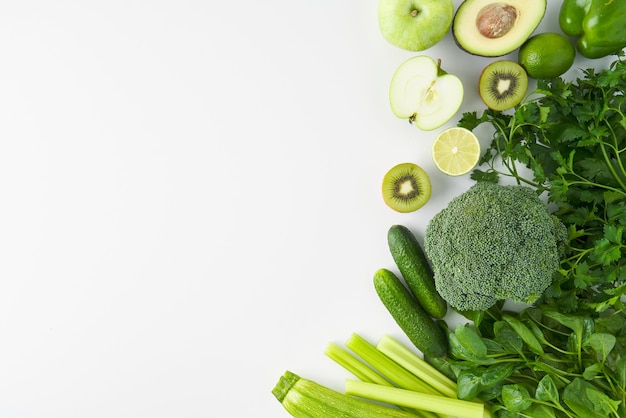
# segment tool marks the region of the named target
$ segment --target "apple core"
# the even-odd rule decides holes
[[[423,103],[427,105],[438,101],[439,99],[439,95],[437,90],[435,87],[436,82],[434,79],[430,84],[425,93]]]

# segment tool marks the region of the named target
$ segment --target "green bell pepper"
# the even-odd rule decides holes
[[[566,35],[578,37],[583,34],[583,28],[582,26],[583,20],[589,9],[592,0],[564,0],[561,6],[559,14],[559,23],[562,30]]]
[[[626,1],[622,0],[563,0],[559,14],[559,23],[563,32],[567,35],[579,37],[577,41],[577,49],[584,56],[588,58],[600,58],[617,52],[626,47],[626,25],[624,25],[624,16],[626,16]]]

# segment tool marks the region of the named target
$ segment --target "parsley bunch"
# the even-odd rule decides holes
[[[538,194],[545,194],[555,209],[555,213],[569,229],[568,249],[554,283],[544,294],[545,303],[556,305],[564,312],[590,308],[600,313],[610,308],[623,311],[623,296],[626,292],[626,267],[622,257],[626,250],[624,232],[626,217],[626,63],[621,52],[605,70],[585,69],[582,77],[569,81],[559,78],[537,81],[537,87],[522,103],[508,113],[489,110],[465,113],[457,125],[473,130],[484,124],[493,128],[493,138],[472,175],[475,181],[499,182],[503,177],[534,187]]]

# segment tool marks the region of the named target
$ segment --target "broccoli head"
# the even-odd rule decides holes
[[[550,213],[547,206],[531,188],[519,185],[500,185],[493,183],[477,183],[464,193],[454,198],[447,207],[433,217],[427,226],[424,239],[424,249],[433,266],[436,289],[450,305],[460,311],[486,310],[500,300],[507,299],[523,303],[534,303],[552,282],[555,273],[558,269],[567,240],[567,230],[557,217]]]

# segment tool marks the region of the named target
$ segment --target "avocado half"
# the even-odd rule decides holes
[[[458,8],[453,19],[452,30],[454,38],[459,47],[468,52],[475,55],[493,57],[505,55],[520,47],[531,35],[545,16],[547,0],[505,0],[501,1],[487,0],[465,0]]]

